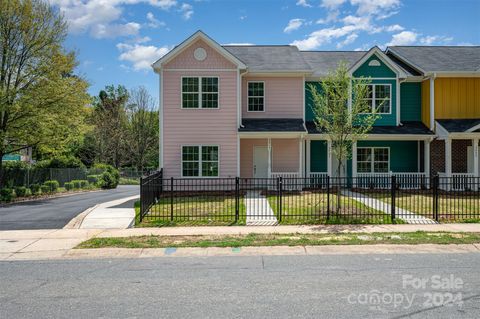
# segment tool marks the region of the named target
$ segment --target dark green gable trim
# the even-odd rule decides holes
[[[327,141],[314,140],[310,142],[310,172],[327,172]]]
[[[362,77],[383,78],[396,78],[396,73],[389,68],[380,58],[379,59],[375,53],[353,72],[353,77],[359,77],[364,76]],[[380,62],[380,66],[370,66],[368,65],[371,60],[376,60]]]
[[[415,82],[405,83],[400,83],[400,91],[401,117],[401,121],[421,121],[421,83]]]

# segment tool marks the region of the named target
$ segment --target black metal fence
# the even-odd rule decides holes
[[[380,186],[373,182],[367,183],[365,179],[324,177],[320,178],[194,178],[164,178],[161,171],[141,179],[141,198],[140,221],[159,222],[193,222],[213,224],[273,224],[277,223],[290,224],[329,223],[335,224],[370,223],[430,223],[456,221],[480,221],[480,178],[470,177],[461,188],[454,179],[435,176],[430,179],[424,177],[409,181],[408,187],[394,176],[382,180]]]

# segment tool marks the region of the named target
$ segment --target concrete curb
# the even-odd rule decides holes
[[[95,209],[98,205],[96,205],[91,207],[86,209],[86,210],[79,214],[71,220],[68,224],[63,227],[63,229],[78,229],[80,228],[83,221],[88,214]]]
[[[59,198],[67,197],[84,194],[89,193],[102,192],[107,190],[103,189],[96,189],[94,190],[89,190],[70,192],[64,193],[60,193],[49,196],[27,199],[19,201],[15,201],[13,202],[0,204],[0,208],[5,207],[13,206],[31,202],[47,200]]]
[[[237,247],[181,248],[111,248],[89,249],[65,249],[50,251],[29,251],[16,253],[0,254],[0,261],[29,260],[90,259],[133,258],[173,257],[204,257],[223,256],[227,257],[238,256],[282,256],[289,255],[304,256],[327,255],[360,255],[367,254],[378,255],[401,254],[447,254],[480,253],[480,249],[472,244],[452,245],[438,245],[430,244],[408,245],[385,245],[335,245],[313,246],[281,246]]]

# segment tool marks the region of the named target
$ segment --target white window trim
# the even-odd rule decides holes
[[[368,147],[357,147],[357,157],[358,155],[358,150],[361,149],[369,149],[371,154],[370,167],[370,172],[362,172],[358,171],[358,164],[361,163],[368,163],[365,161],[358,161],[358,156],[356,161],[357,163],[357,172],[361,174],[362,173],[386,173],[390,172],[390,159],[391,161],[390,152],[390,147],[380,147],[382,146],[374,147],[370,147],[366,146]],[[388,155],[388,167],[387,172],[375,172],[374,169],[374,165],[375,161],[374,156],[374,149],[387,149]]]
[[[180,85],[181,99],[181,103],[180,105],[181,109],[190,110],[198,110],[202,109],[211,110],[215,110],[220,108],[220,77],[218,76],[181,76]],[[197,93],[199,100],[199,107],[197,108],[189,108],[183,107],[183,95],[184,93],[191,94],[195,94],[195,92],[183,92],[183,79],[186,78],[198,78],[199,82],[199,90]],[[218,90],[217,91],[217,107],[215,108],[211,108],[203,107],[202,93],[202,79],[204,78],[216,78],[217,80],[217,86]]]
[[[372,98],[370,99],[367,98],[366,100],[372,100],[372,105],[371,110],[373,112],[364,113],[360,113],[363,114],[374,114],[373,111],[374,111],[375,105],[375,103],[373,103],[376,99],[375,96],[376,90],[376,86],[389,86],[390,93],[389,104],[389,111],[388,113],[384,113],[376,112],[375,113],[376,114],[383,115],[391,115],[392,113],[392,84],[388,83],[382,84],[384,83],[370,83],[366,85],[368,85],[372,86]],[[397,92],[396,92],[397,94],[399,93]]]
[[[220,146],[215,144],[185,144],[180,146],[180,157],[181,155],[180,165],[181,177],[184,178],[202,178],[206,179],[215,178],[219,178],[220,176],[220,170],[221,166],[220,157]],[[201,152],[203,147],[217,147],[218,153],[217,155],[218,159],[217,158],[218,166],[218,175],[216,176],[202,176],[202,152]],[[184,176],[183,171],[183,162],[184,164],[183,155],[183,148],[185,147],[195,147],[199,148],[199,161],[198,159],[199,167],[199,175],[197,176]],[[188,161],[191,162],[193,161]]]
[[[247,112],[250,113],[258,113],[265,112],[266,106],[266,96],[265,91],[266,93],[266,88],[265,81],[247,81],[247,89],[246,87],[247,93],[247,99],[246,104]],[[253,111],[249,110],[249,98],[252,97],[263,97],[263,110],[261,111]],[[250,96],[249,93],[249,84],[252,83],[262,83],[263,85],[263,96]]]

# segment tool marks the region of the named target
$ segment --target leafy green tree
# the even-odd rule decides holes
[[[79,135],[89,97],[86,92],[88,85],[84,80],[74,74],[74,69],[77,64],[75,54],[64,49],[62,45],[67,33],[67,26],[63,17],[44,0],[0,0],[0,187],[3,183],[1,158],[6,154],[17,152],[28,147],[36,147],[52,153],[60,151],[73,139]]]
[[[138,170],[142,170],[147,166],[152,166],[152,162],[157,162],[158,157],[159,139],[159,124],[157,107],[156,102],[144,86],[130,91],[130,97],[127,112],[129,151],[131,162]]]
[[[346,161],[352,157],[352,147],[353,143],[365,137],[372,127],[378,116],[369,103],[368,98],[371,93],[368,85],[371,80],[364,78],[353,78],[349,75],[347,65],[342,62],[336,69],[328,74],[328,76],[321,81],[319,91],[314,85],[310,85],[309,88],[312,94],[313,104],[313,109],[315,116],[314,120],[318,130],[325,133],[331,142],[331,152],[336,158],[338,162],[335,174],[338,178],[346,173]],[[340,208],[340,202],[341,194],[337,194],[337,212]]]
[[[100,92],[94,103],[95,108],[91,118],[94,125],[94,133],[97,157],[97,161],[103,163],[107,163],[117,168],[121,167],[128,159],[127,150],[127,126],[126,107],[129,97],[127,89],[123,86],[119,85],[118,87],[108,86]]]

